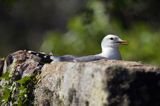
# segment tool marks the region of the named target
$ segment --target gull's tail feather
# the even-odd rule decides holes
[[[46,54],[42,52],[28,51],[27,52],[29,53],[37,56],[40,57],[41,61],[41,62],[45,63],[49,63],[53,61],[53,59],[51,58],[53,55]]]
[[[63,61],[66,62],[64,61],[69,62],[73,62],[75,58],[75,56],[71,55],[58,56],[54,56],[50,54],[46,54],[42,52],[28,51],[28,53],[35,55],[39,57],[40,57],[41,61],[41,62],[46,63],[57,62],[61,62]]]

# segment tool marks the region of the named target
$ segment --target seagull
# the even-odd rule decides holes
[[[123,40],[119,37],[116,35],[110,34],[106,36],[105,36],[102,41],[101,43],[101,47],[102,51],[100,54],[92,55],[88,56],[76,57],[74,60],[78,62],[81,62],[94,61],[102,59],[113,60],[120,60],[122,59],[121,56],[119,49],[119,46],[122,44],[127,44],[129,43],[125,40]]]
[[[119,37],[116,35],[110,34],[106,36],[105,36],[102,41],[101,43],[101,47],[102,51],[101,53],[96,55],[97,56],[105,57],[106,58],[110,60],[121,60],[122,58],[119,50],[119,46],[122,44],[127,44],[129,43],[125,40],[123,40]]]
[[[105,36],[102,41],[101,43],[101,47],[102,51],[100,54],[85,56],[77,57],[78,56],[68,55],[60,56],[48,55],[43,53],[39,53],[32,51],[28,51],[28,53],[35,54],[33,55],[39,56],[44,63],[47,62],[60,62],[64,61],[69,62],[86,62],[99,60],[103,59],[108,60],[120,60],[122,59],[121,56],[119,49],[119,46],[122,44],[128,44],[126,40],[123,40],[119,37],[116,35],[110,34],[106,36]]]

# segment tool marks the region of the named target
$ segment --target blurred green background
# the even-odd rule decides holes
[[[86,55],[95,54],[101,52],[100,43],[103,37],[108,34],[112,33],[120,36],[121,38],[129,41],[129,45],[120,47],[122,54],[124,60],[140,61],[144,63],[160,65],[160,4],[160,0],[0,0],[0,56],[2,57],[7,55],[10,53],[20,49],[27,49],[37,51],[42,51],[48,53],[52,51],[54,55],[58,55],[71,54],[79,56]]]

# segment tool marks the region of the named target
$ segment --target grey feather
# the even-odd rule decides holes
[[[107,60],[107,58],[101,56],[91,55],[90,55],[88,56],[76,57],[74,60],[77,62],[84,62],[95,61],[103,59]]]

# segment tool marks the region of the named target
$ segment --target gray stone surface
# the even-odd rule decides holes
[[[101,61],[89,62],[57,62],[49,64],[45,64],[42,69],[42,72],[40,76],[39,82],[36,86],[36,88],[34,92],[35,96],[34,104],[38,106],[160,106],[160,69],[154,66],[146,65],[140,64],[142,63],[123,61],[113,61],[99,60]]]

